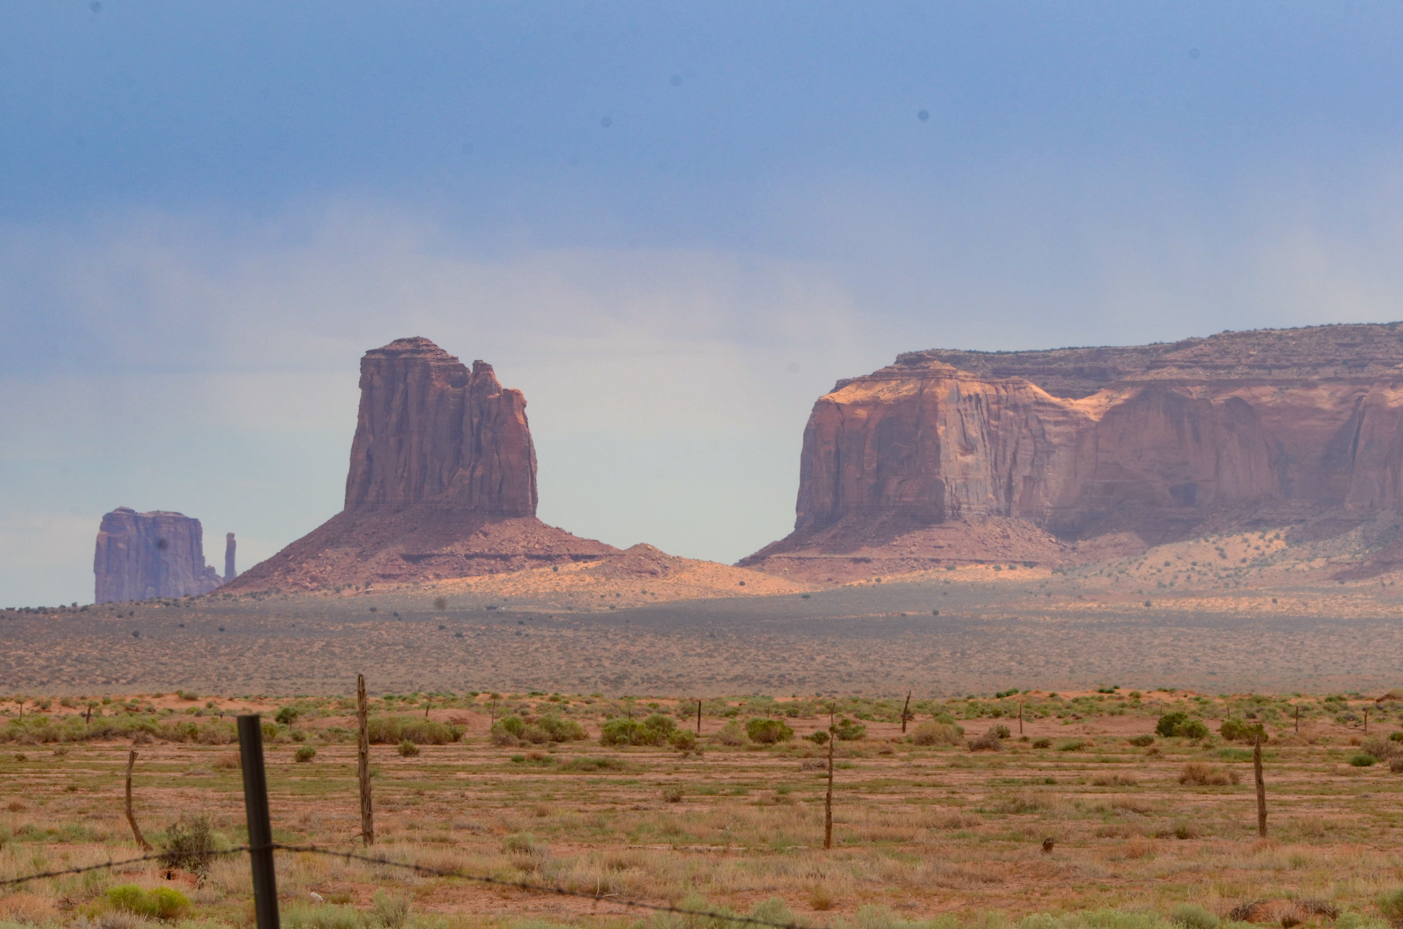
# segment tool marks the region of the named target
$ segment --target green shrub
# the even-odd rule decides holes
[[[1200,720],[1189,719],[1187,712],[1173,712],[1160,716],[1156,726],[1156,733],[1163,737],[1176,737],[1194,739],[1207,737],[1210,733],[1206,725]]]
[[[943,722],[932,720],[921,722],[915,729],[910,736],[912,743],[921,746],[948,745],[958,745],[963,740],[964,734],[963,728],[951,722]]]
[[[1137,747],[1147,747],[1151,745],[1155,742],[1155,736],[1148,734],[1142,734],[1128,739],[1129,743]]]
[[[195,874],[202,879],[207,875],[216,850],[215,842],[208,818],[203,815],[185,818],[169,827],[161,851],[161,862],[163,867],[185,870]]]
[[[1349,764],[1356,767],[1368,767],[1377,763],[1378,759],[1372,755],[1363,752],[1357,753],[1350,757]]]
[[[1397,925],[1403,924],[1403,888],[1379,897],[1378,905],[1383,914],[1392,924]]]
[[[770,745],[792,740],[794,736],[794,730],[781,720],[757,717],[749,720],[746,724],[746,734],[754,743]]]
[[[1041,737],[1032,741],[1032,747],[1036,749],[1045,749],[1051,747],[1053,741],[1049,738]]]
[[[126,884],[109,888],[106,894],[106,903],[110,908],[124,911],[147,918],[173,921],[188,915],[192,903],[184,894],[171,888],[163,887],[146,890],[135,884]]]
[[[275,721],[280,724],[291,726],[300,716],[300,711],[293,707],[281,707],[275,716]]]
[[[554,715],[541,716],[534,724],[547,734],[549,741],[558,743],[570,741],[578,741],[586,739],[587,735],[582,725],[577,721]]]
[[[417,744],[407,739],[405,739],[398,744],[397,749],[398,754],[402,757],[414,757],[420,754],[420,749]]]
[[[1230,718],[1223,721],[1220,727],[1220,734],[1224,740],[1231,741],[1254,742],[1259,735],[1265,740],[1265,730],[1261,723],[1250,723],[1244,720]]]
[[[668,742],[671,747],[682,752],[689,752],[697,750],[698,740],[695,734],[690,730],[682,729],[678,729],[669,736]]]
[[[732,719],[726,723],[723,727],[713,738],[721,744],[734,747],[744,745],[748,740],[745,730],[738,720]]]
[[[853,741],[865,738],[867,731],[867,727],[852,720],[844,717],[835,725],[833,734],[841,741]]]
[[[601,745],[649,745],[658,746],[666,744],[676,727],[675,722],[669,717],[659,714],[654,714],[641,721],[618,717],[606,721],[601,730]]]
[[[490,738],[493,744],[499,746],[515,746],[521,744],[526,725],[523,720],[515,716],[508,716],[493,723],[491,727]]]
[[[295,762],[302,763],[311,762],[315,757],[318,751],[315,747],[308,745],[301,745],[295,750],[294,757]]]
[[[462,736],[463,730],[457,726],[416,716],[379,716],[368,719],[368,731],[370,742],[380,744],[397,744],[406,740],[419,744],[432,744],[437,745],[455,742]]]
[[[1088,744],[1085,740],[1070,740],[1062,743],[1057,746],[1057,750],[1067,752],[1080,751],[1086,748]]]

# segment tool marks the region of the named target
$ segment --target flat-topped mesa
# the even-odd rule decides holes
[[[366,353],[361,360],[361,400],[346,486],[345,509],[390,508],[432,504],[488,516],[534,516],[537,507],[536,462],[521,391],[501,387],[490,364],[476,360],[471,370],[425,337],[403,338]]]
[[[843,381],[816,402],[805,431],[795,533],[741,563],[756,564],[781,553],[876,544],[878,523],[890,542],[911,526],[938,527],[945,558],[961,560],[953,526],[973,520],[1014,520],[1042,535],[1028,540],[1029,560],[1053,559],[1061,542],[1127,532],[1149,545],[1213,528],[1368,518],[1381,511],[1403,508],[1403,323],[1229,333],[1164,345],[995,353],[936,350],[905,354],[874,374]],[[981,559],[972,540],[962,557]]]
[[[95,603],[118,602],[205,594],[221,585],[216,569],[204,564],[201,521],[176,512],[139,513],[127,507],[121,507],[104,515],[97,538],[94,563],[95,583]]]

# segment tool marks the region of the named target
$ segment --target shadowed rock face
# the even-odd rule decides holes
[[[214,568],[205,564],[202,546],[202,527],[199,520],[172,512],[139,513],[122,506],[104,516],[97,539],[94,565],[95,579],[95,603],[116,602],[205,594],[222,583]]]
[[[1403,325],[1387,324],[1231,333],[1166,345],[1008,353],[929,351],[901,355],[893,366],[841,383],[815,404],[805,432],[795,534],[748,559],[802,548],[820,533],[831,548],[876,523],[933,526],[952,521],[1009,518],[1028,522],[1057,540],[1087,539],[1119,531],[1151,545],[1203,529],[1262,523],[1287,524],[1324,516],[1362,519],[1403,505]]]
[[[501,387],[490,364],[476,360],[471,370],[426,338],[405,338],[364,354],[361,364],[361,399],[346,488],[345,511],[367,508],[435,504],[489,516],[535,516],[537,502],[536,463],[525,411],[526,402],[521,392]]]

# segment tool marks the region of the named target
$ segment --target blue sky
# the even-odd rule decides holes
[[[216,3],[106,0],[0,6],[0,605],[90,600],[92,543],[100,514],[120,504],[200,516],[213,550],[224,531],[237,531],[247,567],[339,510],[354,416],[359,353],[403,335],[426,335],[465,359],[491,360],[504,383],[525,390],[540,461],[541,517],[583,535],[729,562],[784,534],[792,523],[800,438],[808,406],[838,378],[873,370],[901,351],[937,346],[994,349],[1163,341],[1225,329],[1403,318],[1403,138],[1399,115],[1403,10],[1397,3],[735,3]]]

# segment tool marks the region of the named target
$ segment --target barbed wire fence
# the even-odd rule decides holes
[[[280,929],[273,855],[276,851],[317,855],[384,867],[396,868],[432,877],[457,879],[486,886],[579,899],[636,910],[680,916],[717,923],[783,929],[824,929],[796,922],[782,922],[720,910],[695,909],[573,889],[568,887],[470,873],[460,868],[441,868],[379,856],[334,850],[311,844],[292,844],[273,842],[263,755],[261,716],[254,714],[237,717],[250,844],[208,851],[208,855],[222,857],[249,854],[252,868],[257,929]],[[128,858],[33,873],[0,880],[0,889],[17,887],[37,881],[151,863],[169,866],[171,854],[163,851]]]

